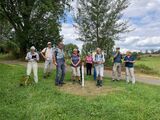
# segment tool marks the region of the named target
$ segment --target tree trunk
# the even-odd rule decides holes
[[[20,58],[22,58],[26,55],[28,44],[28,34],[27,36],[26,32],[22,31],[17,31],[16,34],[16,40],[18,41],[20,50]]]

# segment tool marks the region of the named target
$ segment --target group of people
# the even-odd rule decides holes
[[[71,56],[71,65],[72,75],[71,79],[74,85],[77,81],[77,83],[81,84],[81,72],[82,74],[81,67],[81,66],[84,61],[86,67],[86,74],[88,75],[92,75],[92,69],[94,66],[94,74],[96,81],[96,85],[102,87],[103,83],[104,71],[105,55],[104,54],[100,48],[97,48],[95,53],[92,53],[88,52],[88,54],[85,58],[85,61],[81,60],[80,54],[78,49],[75,48]],[[65,55],[64,50],[63,51],[64,46],[63,42],[59,42],[56,48],[52,48],[52,43],[48,41],[47,46],[47,47],[43,49],[40,53],[43,58],[45,59],[44,68],[43,78],[45,79],[50,76],[52,72],[53,65],[54,63],[56,67],[56,71],[55,84],[57,86],[62,86],[64,83],[65,85],[64,81],[66,69]],[[116,51],[113,55],[113,64],[112,79],[113,81],[117,81],[121,80],[121,74],[122,62],[123,60],[125,65],[126,71],[126,79],[127,83],[132,82],[132,84],[135,84],[134,67],[135,60],[130,51],[127,52],[125,57],[123,59],[123,56],[120,51],[120,50],[119,46],[118,48],[117,46]],[[28,52],[25,58],[28,62],[27,67],[27,76],[30,76],[33,69],[34,79],[35,83],[38,83],[38,67],[37,63],[39,60],[39,55],[36,51],[36,49],[33,45],[30,49],[30,52]]]

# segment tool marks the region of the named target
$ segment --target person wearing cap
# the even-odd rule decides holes
[[[129,51],[128,50],[124,59],[125,66],[126,70],[126,82],[129,83],[131,79],[132,84],[135,84],[136,79],[135,81],[134,68],[135,58],[133,57],[131,52]]]
[[[117,46],[116,51],[113,56],[113,65],[112,76],[112,80],[115,81],[115,80],[119,81],[121,78],[121,69],[122,59],[123,59],[122,55],[120,51],[120,48],[118,47]]]
[[[34,51],[36,50],[34,46],[33,45],[30,49],[30,52],[28,52],[25,58],[25,60],[29,61],[28,62],[27,67],[27,76],[31,76],[30,75],[33,69],[34,79],[35,83],[38,83],[38,72],[37,74],[38,70],[38,66],[37,63],[39,60],[39,54],[36,52]]]
[[[63,42],[59,42],[57,47],[54,52],[54,63],[56,66],[56,72],[55,85],[58,86],[62,86],[62,85],[66,83],[64,83],[65,71],[65,55],[63,49],[64,45]]]
[[[87,75],[92,75],[92,70],[93,58],[90,52],[88,52],[88,54],[85,59],[86,63],[86,69]]]
[[[102,87],[102,83],[104,75],[104,65],[105,61],[104,54],[103,54],[101,49],[99,48],[97,48],[96,51],[96,53],[93,59],[95,68],[96,69],[97,81],[97,86],[100,87],[98,86]]]
[[[48,42],[47,45],[47,47],[42,50],[41,53],[41,54],[45,60],[44,69],[44,77],[43,75],[44,79],[50,76],[53,66],[53,57],[54,51],[52,47],[52,43],[50,42]]]
[[[73,84],[74,84],[76,80],[80,83],[81,83],[80,78],[81,74],[80,73],[80,65],[81,59],[78,52],[78,49],[74,49],[73,52],[72,56],[71,57],[71,64],[72,74],[72,78]]]

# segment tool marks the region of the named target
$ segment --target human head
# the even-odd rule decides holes
[[[132,55],[131,51],[127,51],[126,54],[127,56],[131,56]]]
[[[119,52],[120,51],[120,47],[116,47],[116,51]]]
[[[58,47],[61,49],[63,49],[64,45],[62,41],[58,43]]]
[[[47,45],[50,49],[52,47],[52,43],[50,42],[48,42]]]
[[[34,53],[36,49],[33,45],[30,49],[31,52]]]
[[[96,49],[97,54],[101,54],[101,49],[99,48]]]
[[[74,48],[76,49],[73,49],[73,54],[78,54],[78,49]]]
[[[92,53],[88,52],[88,56],[91,56],[91,54]]]

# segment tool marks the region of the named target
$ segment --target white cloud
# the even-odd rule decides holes
[[[132,50],[136,51],[136,50],[155,49],[160,49],[160,5],[160,0],[130,0],[129,2],[131,3],[129,7],[124,11],[124,17],[121,19],[129,19],[129,23],[131,26],[131,28],[134,28],[134,31],[130,32],[131,33],[122,34],[123,38],[122,37],[121,41],[116,41],[116,46],[120,46],[121,47],[123,51]],[[69,43],[74,43],[78,45],[81,49],[83,43],[75,40],[78,36],[75,29],[72,24],[67,24],[63,23],[62,25],[62,29],[61,33],[64,37],[64,40],[66,44]],[[76,0],[72,2],[72,7],[73,5],[74,11],[77,6]],[[76,13],[75,10],[73,14]]]
[[[130,1],[131,5],[124,11],[124,19],[128,19],[130,20],[130,24],[133,26],[130,28],[134,28],[134,31],[133,31],[129,33],[121,35],[123,36],[123,37],[122,41],[115,42],[117,43],[115,44],[128,49],[146,50],[144,49],[160,49],[160,15],[159,17],[160,11],[160,0],[132,0]]]
[[[71,43],[75,44],[80,48],[78,49],[82,49],[82,47],[83,43],[79,41],[75,40],[78,38],[78,34],[76,33],[76,29],[74,28],[72,24],[63,23],[62,25],[62,29],[61,34],[62,35],[64,39],[64,43],[66,44]]]

